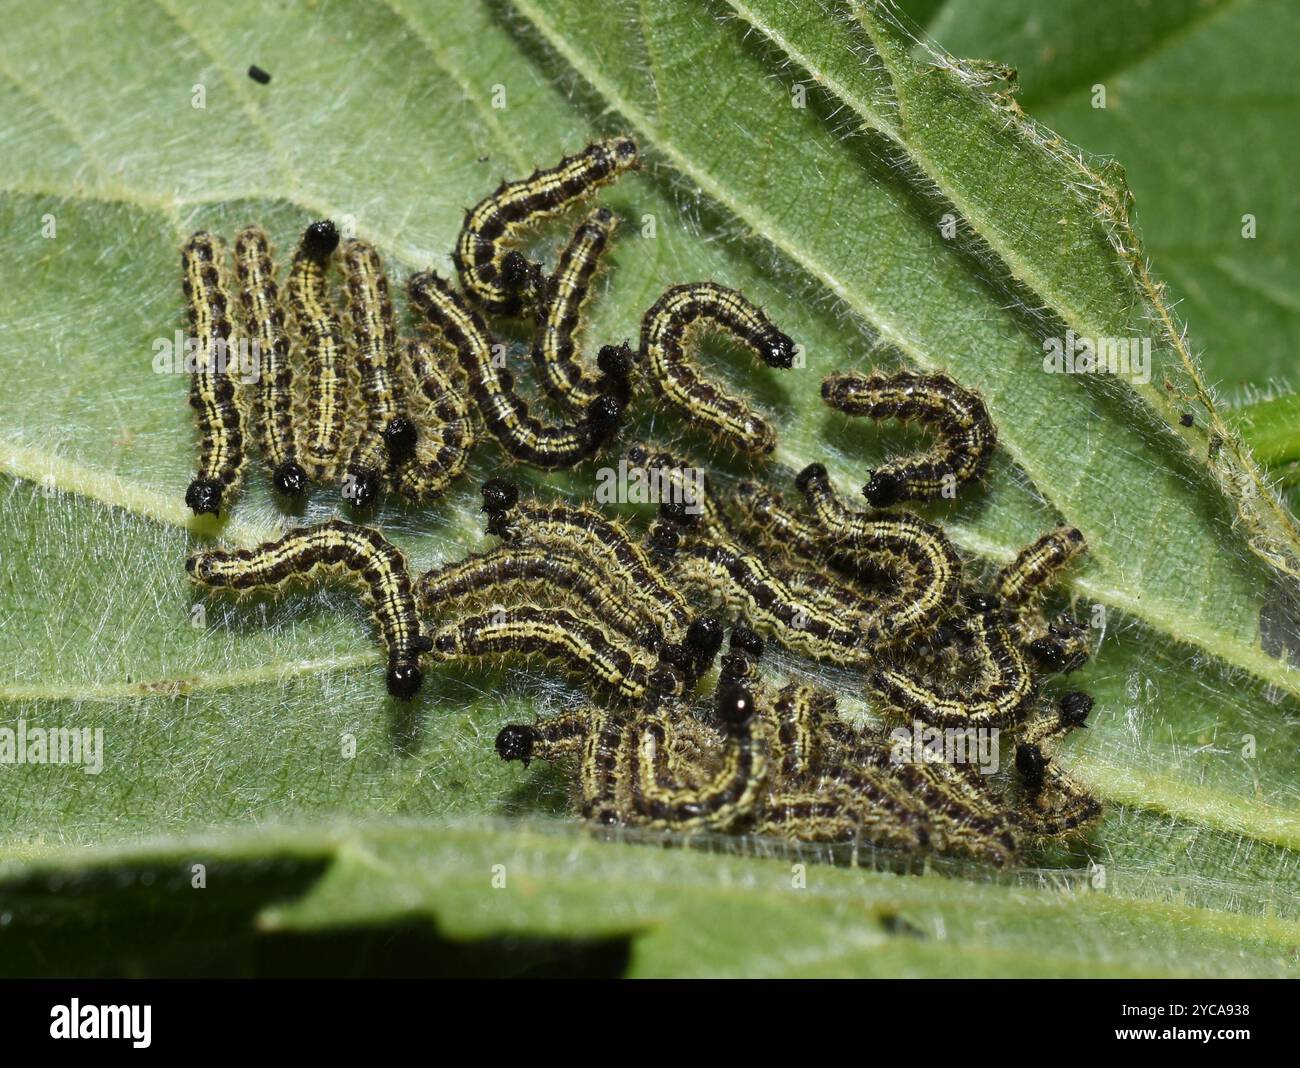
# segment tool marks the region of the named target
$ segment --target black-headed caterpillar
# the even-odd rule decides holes
[[[528,403],[515,392],[513,376],[494,359],[492,337],[482,317],[434,271],[426,271],[409,279],[410,300],[454,351],[469,380],[470,395],[490,432],[511,456],[544,469],[566,468],[591,457],[618,427],[623,405],[614,397],[603,393],[590,405],[584,417],[576,422],[557,426],[546,425],[530,413]]]
[[[985,473],[996,442],[996,432],[983,401],[976,393],[962,388],[946,374],[920,375],[907,370],[893,374],[848,372],[830,375],[823,381],[822,394],[825,404],[847,414],[881,420],[889,418],[923,423],[936,431],[938,441],[933,447],[917,455],[892,460],[874,469],[862,491],[874,507],[885,507],[908,500],[928,500],[954,495],[960,487]]]
[[[934,627],[956,602],[962,575],[961,561],[947,536],[936,526],[908,513],[862,513],[849,510],[837,496],[824,464],[810,464],[796,477],[796,484],[806,501],[816,523],[825,534],[827,547],[889,559],[904,578],[906,594],[889,612],[881,636],[891,640],[922,633]]]
[[[182,283],[187,302],[191,338],[198,349],[190,382],[189,402],[194,411],[199,435],[198,471],[186,490],[186,503],[197,516],[206,513],[215,515],[228,506],[242,478],[245,461],[245,420],[236,378],[230,365],[230,339],[229,294],[226,244],[218,237],[206,231],[193,234],[182,248]]]
[[[361,581],[367,601],[387,648],[387,688],[393,696],[407,701],[417,693],[423,678],[418,658],[432,646],[429,639],[421,634],[415,599],[403,554],[375,529],[335,520],[292,530],[280,538],[249,549],[225,550],[198,550],[186,561],[186,569],[195,581],[207,587],[246,590],[279,587],[290,580],[309,579],[315,571],[342,572]]]
[[[362,422],[345,467],[343,497],[361,509],[372,503],[391,464],[408,458],[415,447],[417,434],[414,423],[402,416],[401,384],[397,372],[397,340],[389,288],[376,249],[364,242],[352,239],[345,244],[342,257],[347,313],[359,375]]]
[[[608,209],[598,208],[585,219],[561,253],[555,270],[545,282],[544,298],[538,308],[532,355],[543,385],[549,395],[573,411],[585,411],[603,394],[614,394],[626,405],[629,396],[627,380],[631,369],[632,355],[626,346],[603,345],[597,357],[598,376],[591,374],[578,359],[578,351],[584,306],[590,294],[593,278],[618,218]]]
[[[265,463],[269,467],[273,484],[278,491],[290,497],[299,496],[306,488],[306,474],[297,462],[296,438],[293,414],[293,374],[289,341],[267,233],[259,226],[249,226],[237,233],[234,249],[246,330],[257,343],[261,360],[253,408],[253,422]]]
[[[739,292],[708,282],[672,287],[643,315],[640,350],[653,390],[681,410],[684,415],[739,452],[760,456],[770,454],[776,446],[775,431],[747,402],[731,395],[721,386],[699,374],[693,360],[702,330],[719,330],[755,353],[768,367],[785,368],[793,367],[796,344],[773,324],[766,314]]]
[[[324,219],[308,225],[296,250],[288,278],[287,291],[304,360],[303,373],[307,391],[297,409],[299,461],[311,480],[324,483],[334,479],[347,452],[350,381],[346,347],[329,294],[328,277],[329,261],[340,240],[335,224]]]
[[[540,297],[543,277],[541,267],[510,246],[519,242],[527,232],[637,165],[639,152],[634,141],[624,136],[596,142],[552,168],[536,171],[526,179],[506,182],[467,213],[452,256],[466,296],[487,312],[508,317],[517,316],[532,307]]]

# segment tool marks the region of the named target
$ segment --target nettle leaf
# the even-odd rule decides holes
[[[1218,423],[1209,397],[1130,228],[1124,180],[1021,117],[1003,71],[949,59],[905,34],[891,8],[875,5],[630,3],[334,4],[267,12],[260,3],[194,8],[167,3],[119,12],[20,4],[0,44],[0,214],[9,252],[0,268],[0,470],[2,724],[103,728],[104,769],[0,764],[0,934],[11,971],[294,970],[310,959],[350,967],[648,974],[1279,974],[1296,970],[1300,813],[1295,601],[1263,559],[1290,560],[1291,520],[1259,486],[1250,460]],[[727,362],[724,371],[753,388],[780,428],[779,480],[816,458],[849,490],[887,444],[822,408],[818,386],[828,371],[903,362],[947,371],[985,395],[1005,445],[985,486],[932,511],[975,562],[999,562],[1063,519],[1083,529],[1092,550],[1067,589],[1079,614],[1100,623],[1098,656],[1075,680],[1098,698],[1092,725],[1063,758],[1108,801],[1108,815],[1090,839],[1014,874],[939,862],[900,876],[896,857],[848,868],[768,844],[711,842],[711,852],[594,838],[565,817],[565,783],[552,772],[501,764],[490,747],[499,725],[552,707],[571,691],[533,671],[436,673],[411,710],[389,702],[362,610],[342,591],[237,603],[193,591],[180,564],[199,539],[255,543],[286,519],[259,474],[223,524],[193,521],[182,502],[194,451],[183,377],[154,373],[155,343],[183,328],[176,249],[189,231],[262,222],[286,251],[307,220],[331,216],[378,244],[397,281],[429,264],[445,271],[463,210],[496,185],[618,129],[640,139],[648,166],[602,196],[624,219],[589,336],[634,339],[642,312],[667,285],[711,278],[745,291],[803,344],[807,366],[778,375]],[[474,487],[502,461],[484,446],[466,483],[434,509],[383,508],[378,520],[421,570],[482,542]],[[1043,372],[1043,340],[1069,329],[1092,336],[1153,338],[1151,384]],[[411,959],[375,955],[395,929],[410,935]],[[176,936],[156,951],[134,935],[162,920]],[[333,515],[333,495],[319,491],[300,518]],[[88,957],[83,934],[112,928],[106,950]],[[676,436],[673,418],[656,412],[641,429]],[[584,476],[552,480],[570,493],[590,491]],[[245,75],[253,62],[273,74],[265,87]]]

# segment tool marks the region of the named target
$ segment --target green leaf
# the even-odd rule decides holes
[[[0,275],[0,470],[2,720],[104,728],[105,769],[0,764],[1,930],[16,971],[109,968],[76,955],[78,924],[133,932],[160,915],[176,925],[175,956],[143,954],[124,936],[116,959],[130,971],[174,971],[185,950],[228,940],[232,971],[373,947],[372,934],[417,926],[431,962],[469,969],[468,941],[494,964],[651,974],[1272,974],[1295,969],[1299,831],[1295,603],[1259,555],[1286,559],[1289,529],[1230,440],[1206,463],[1215,412],[1152,280],[1134,267],[1122,180],[1020,121],[989,68],[935,62],[903,34],[889,10],[764,2],[712,7],[684,3],[334,4],[271,13],[253,3],[212,10],[167,3],[126,13],[25,4],[0,45],[0,225],[11,241]],[[751,294],[805,346],[808,367],[781,374],[742,370],[781,428],[778,481],[820,458],[848,491],[883,446],[877,434],[828,416],[818,392],[827,371],[900,362],[945,369],[985,394],[1005,445],[986,486],[935,512],[975,563],[1000,561],[1063,518],[1084,530],[1092,550],[1067,592],[1106,623],[1097,658],[1077,679],[1099,699],[1094,726],[1065,759],[1109,801],[1107,819],[1087,842],[1037,858],[1042,867],[995,879],[977,866],[940,864],[908,876],[848,869],[742,842],[727,856],[594,839],[564,819],[565,784],[552,773],[501,764],[490,745],[500,724],[554,707],[569,691],[528,671],[437,674],[410,712],[388,702],[361,612],[344,592],[236,603],[192,591],[180,565],[196,538],[259,541],[285,518],[258,473],[227,523],[192,522],[181,500],[194,454],[183,380],[153,371],[153,342],[182,328],[176,247],[188,231],[262,221],[285,250],[308,219],[351,217],[399,277],[430,264],[445,270],[463,209],[497,184],[617,128],[640,138],[649,166],[603,196],[626,221],[590,336],[635,338],[641,313],[668,284],[713,278]],[[473,486],[501,463],[485,446],[464,485],[432,510],[384,509],[380,522],[421,569],[480,544]],[[1156,331],[1152,387],[1042,372],[1043,338],[1065,327],[1115,337]],[[1198,427],[1180,428],[1159,376],[1168,373],[1197,401]],[[331,495],[319,491],[303,517],[332,515]],[[211,868],[208,890],[190,888],[195,863]],[[808,861],[807,889],[793,889],[791,864]],[[245,77],[251,62],[273,73],[266,87]],[[958,239],[942,236],[946,213],[961,219]],[[662,414],[646,418],[658,434],[678,432]],[[492,865],[505,865],[506,889],[492,889]]]

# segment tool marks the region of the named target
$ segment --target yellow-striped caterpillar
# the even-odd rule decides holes
[[[493,479],[484,486],[485,508],[492,518],[489,529],[511,544],[557,547],[583,560],[610,586],[611,596],[624,598],[652,617],[660,619],[665,632],[675,636],[683,634],[692,621],[692,611],[681,591],[663,575],[645,552],[622,526],[590,508],[559,502],[515,502],[504,508],[488,503],[502,490]]]
[[[235,244],[235,261],[247,331],[258,344],[261,363],[253,410],[253,422],[262,452],[276,489],[287,496],[296,497],[306,489],[306,474],[296,460],[296,438],[293,414],[293,376],[289,341],[267,234],[260,226],[250,226],[237,233]]]
[[[771,453],[776,445],[775,430],[744,401],[731,395],[723,387],[699,374],[692,361],[700,333],[706,329],[719,330],[755,353],[769,367],[790,368],[797,352],[794,342],[771,322],[762,310],[735,291],[711,282],[672,287],[643,316],[640,345],[641,358],[646,364],[653,390],[719,439],[740,452],[761,456]]]
[[[577,347],[583,312],[601,256],[617,223],[616,217],[608,209],[600,208],[593,211],[579,227],[561,254],[555,270],[546,282],[543,300],[538,309],[532,354],[544,387],[550,396],[574,411],[585,411],[604,394],[613,394],[626,406],[632,355],[626,346],[603,345],[597,357],[598,376],[590,374],[577,359]]]
[[[1021,780],[1016,800],[1001,797],[973,765],[899,761],[892,740],[869,728],[855,730],[837,718],[833,695],[806,684],[790,684],[771,698],[741,660],[731,677],[720,682],[710,728],[675,701],[662,702],[655,711],[630,718],[597,708],[574,709],[530,724],[509,724],[497,734],[496,750],[503,760],[527,763],[534,759],[576,763],[576,808],[588,820],[688,831],[754,832],[804,841],[865,842],[913,851],[964,852],[1002,866],[1016,858],[1029,840],[1064,834],[1095,818],[1101,807],[1055,768],[1035,741],[1022,746],[1016,761]]]
[[[918,421],[936,430],[938,440],[934,447],[918,455],[891,460],[874,470],[862,491],[873,506],[884,507],[908,500],[929,500],[954,495],[959,487],[984,474],[996,442],[996,433],[982,400],[974,393],[959,386],[947,374],[922,375],[905,371],[891,375],[875,372],[868,376],[855,372],[829,375],[823,382],[822,397],[828,406],[848,414],[881,420],[892,417],[904,421]]]
[[[1019,609],[1041,595],[1058,574],[1078,556],[1086,551],[1086,541],[1078,529],[1061,527],[1044,535],[1021,551],[1012,562],[1000,571],[994,580],[992,593],[999,598],[1004,608]]]
[[[397,339],[388,284],[375,249],[362,241],[347,241],[342,255],[348,316],[359,375],[362,421],[347,462],[342,496],[361,509],[373,502],[390,464],[409,458],[417,440],[414,423],[402,416],[402,396],[397,371]]]
[[[815,520],[832,545],[892,558],[911,580],[910,597],[898,605],[879,635],[892,640],[932,628],[954,604],[961,581],[961,562],[947,537],[939,528],[908,514],[858,514],[845,507],[836,494],[823,464],[811,464],[797,476],[796,486],[804,495]]]
[[[386,684],[391,695],[406,701],[413,697],[421,685],[420,655],[431,647],[430,640],[421,634],[415,600],[403,554],[374,529],[336,520],[292,530],[280,538],[250,549],[198,551],[187,560],[186,569],[195,581],[207,587],[246,590],[278,587],[291,580],[306,580],[319,570],[347,575],[362,582],[365,596],[388,651]]]
[[[244,420],[234,375],[229,364],[230,323],[225,242],[207,231],[192,235],[182,249],[182,280],[187,303],[191,337],[198,348],[190,384],[189,402],[195,413],[199,437],[198,471],[186,490],[186,503],[196,515],[217,514],[228,505],[241,480],[245,461]]]
[[[1025,654],[1013,640],[1005,621],[994,612],[975,611],[964,622],[976,660],[976,676],[972,679],[951,680],[947,686],[903,666],[884,668],[871,673],[871,686],[893,707],[930,725],[958,727],[1009,727],[1022,720],[1036,693],[1035,679]]]
[[[678,692],[682,685],[674,670],[611,631],[593,616],[580,617],[567,610],[517,604],[509,608],[500,608],[443,625],[432,636],[433,650],[444,660],[471,660],[504,656],[539,657],[555,661],[576,678],[595,682],[616,696],[633,702]]]
[[[634,141],[623,136],[592,144],[552,168],[536,171],[526,179],[506,182],[467,213],[452,256],[466,296],[487,312],[508,317],[518,316],[537,302],[542,286],[542,269],[513,247],[527,232],[637,165],[639,152]]]
[[[513,377],[495,358],[492,338],[484,321],[437,273],[430,271],[413,276],[408,283],[412,302],[454,350],[469,380],[470,394],[489,430],[511,456],[545,469],[567,468],[592,456],[619,425],[623,405],[612,395],[602,394],[589,406],[584,417],[575,423],[549,427],[530,414],[528,403],[515,392]]]
[[[406,459],[398,461],[393,472],[393,483],[402,495],[413,501],[431,500],[442,494],[465,470],[476,436],[468,399],[453,373],[441,365],[428,341],[417,340],[408,343],[406,353],[407,392],[411,421],[416,428],[414,451]]]
[[[349,374],[346,348],[328,291],[328,266],[340,238],[333,223],[324,219],[308,225],[295,252],[286,288],[305,362],[307,394],[297,413],[299,460],[310,479],[319,482],[332,481],[347,453]]]
[[[879,624],[870,614],[871,605],[864,603],[830,607],[818,598],[803,596],[759,558],[731,541],[686,544],[680,548],[673,565],[675,575],[736,611],[784,645],[819,660],[862,666],[869,658],[868,637]]]
[[[506,592],[530,601],[548,600],[576,612],[595,617],[607,628],[646,650],[657,651],[665,639],[659,619],[640,604],[624,599],[611,589],[611,582],[591,562],[557,545],[502,545],[429,571],[418,580],[415,591],[425,618],[445,612],[448,606],[498,599]]]

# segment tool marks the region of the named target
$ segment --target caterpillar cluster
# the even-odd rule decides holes
[[[225,243],[206,231],[191,236],[181,257],[192,333],[205,344],[191,381],[191,403],[196,412],[200,444],[199,469],[187,492],[186,502],[196,514],[217,514],[232,503],[244,465],[247,430],[257,440],[276,490],[290,498],[301,496],[309,484],[341,481],[342,497],[361,508],[370,504],[385,483],[415,501],[437,497],[463,470],[475,436],[463,388],[426,341],[399,344],[387,280],[374,247],[354,239],[341,244],[334,224],[321,220],[306,227],[293,256],[282,293],[278,284],[268,236],[260,227],[249,226],[235,237],[234,264],[243,329],[255,355],[251,372],[232,363],[231,283]],[[329,273],[337,253],[342,269],[346,314],[340,318],[331,299]]]
[[[1054,742],[1086,721],[1092,699],[1077,690],[1048,705],[1044,680],[1079,668],[1091,655],[1087,630],[1065,615],[1048,621],[1040,607],[1053,584],[1086,546],[1076,529],[1047,533],[984,583],[974,577],[942,528],[898,505],[950,496],[985,475],[997,433],[982,399],[944,374],[832,373],[821,385],[824,403],[846,415],[917,423],[933,434],[933,445],[867,471],[864,510],[843,499],[822,464],[811,464],[789,481],[789,497],[753,477],[720,490],[699,465],[647,444],[624,447],[627,464],[656,474],[670,493],[644,538],[589,504],[522,496],[512,480],[494,477],[481,487],[490,546],[413,578],[401,553],[375,530],[337,520],[296,529],[253,549],[198,551],[186,567],[206,587],[250,590],[333,573],[357,583],[385,645],[389,693],[410,700],[431,663],[528,661],[565,675],[591,691],[592,706],[501,730],[496,749],[505,760],[557,759],[572,764],[578,812],[595,821],[961,851],[1005,865],[1033,841],[1083,828],[1101,807],[1054,762]],[[368,243],[343,243],[330,221],[313,222],[300,238],[281,294],[266,233],[253,226],[237,235],[233,259],[242,327],[261,355],[260,375],[249,389],[217,358],[233,338],[226,246],[213,234],[194,234],[181,254],[191,332],[202,343],[190,389],[200,437],[199,467],[185,499],[197,514],[228,508],[241,482],[247,434],[257,441],[276,489],[289,497],[340,479],[345,500],[364,508],[387,489],[416,502],[436,498],[464,473],[481,425],[511,460],[545,470],[571,469],[607,451],[644,395],[678,412],[728,451],[756,463],[775,453],[777,432],[751,405],[700,369],[703,340],[717,333],[777,370],[796,366],[799,345],[743,294],[710,281],[670,286],[641,317],[639,345],[601,344],[591,365],[581,356],[584,313],[619,220],[603,205],[586,211],[549,271],[519,247],[532,232],[638,165],[637,144],[617,136],[499,188],[467,213],[452,255],[460,286],[427,269],[406,282],[416,332],[402,340],[379,256]],[[968,764],[892,760],[887,734],[841,721],[833,694],[804,684],[770,685],[757,668],[776,649],[857,672],[881,717],[946,728],[1004,728],[1016,738],[1014,786],[1000,791]],[[508,319],[532,329],[531,363],[551,414],[519,389],[493,325]],[[329,292],[334,260],[342,267],[342,316]]]

